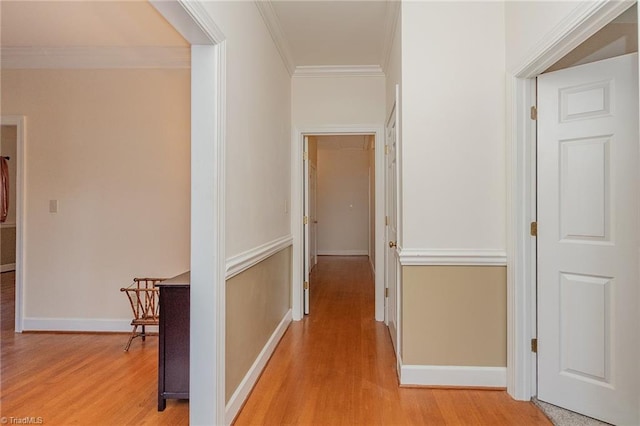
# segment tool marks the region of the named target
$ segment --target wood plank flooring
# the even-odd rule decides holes
[[[550,425],[543,414],[530,403],[513,401],[504,391],[399,389],[395,372],[395,360],[386,326],[374,321],[372,276],[366,258],[322,258],[313,275],[311,316],[291,325],[236,421],[238,425]],[[151,336],[144,344],[136,338],[129,353],[122,352],[127,336],[122,334],[15,334],[13,330],[12,291],[9,275],[2,274],[0,362],[0,415],[6,417],[41,417],[47,425],[188,425],[188,402],[169,400],[165,412],[157,413],[157,338]]]
[[[1,278],[2,290],[0,294],[2,314],[0,364],[0,416],[8,418],[41,417],[45,425],[188,425],[188,402],[168,400],[166,411],[157,412],[157,382],[158,344],[157,337],[149,337],[144,343],[136,339],[127,354],[123,350],[128,337],[124,334],[63,334],[35,333],[15,334],[13,323],[13,285],[10,274],[2,273]]]
[[[302,321],[291,324],[235,422],[236,426],[251,425],[545,425],[551,424],[537,407],[529,402],[514,401],[503,391],[399,388],[391,342],[386,326],[374,320],[374,292],[372,275],[367,257],[321,257],[312,275],[311,314]]]

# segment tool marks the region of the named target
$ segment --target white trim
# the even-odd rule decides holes
[[[25,202],[26,198],[27,186],[26,175],[27,177],[26,161],[27,143],[26,116],[0,116],[0,125],[15,125],[17,128],[17,158],[15,158],[16,172],[16,262],[15,270],[16,272],[15,281],[15,331],[19,333],[23,331],[24,297],[24,288],[27,281],[25,264],[26,254],[26,248],[25,235],[27,228],[25,219],[26,213]]]
[[[516,76],[526,78],[531,78],[543,72],[578,46],[635,3],[631,1],[594,0],[577,2],[576,8],[548,33],[542,37],[539,41],[510,73]]]
[[[11,228],[16,228],[17,224],[14,222],[3,222],[5,223],[0,223],[0,229]]]
[[[131,319],[106,319],[84,318],[52,318],[26,317],[24,320],[24,331],[61,331],[84,332],[131,332],[132,328],[131,324]]]
[[[254,2],[258,9],[270,34],[288,72],[292,76],[295,68],[293,57],[290,46],[285,35],[280,22],[271,2],[267,0],[256,0]]]
[[[217,25],[205,8],[203,2],[195,0],[149,0],[153,7],[160,12],[179,33],[192,45],[212,45],[220,43],[226,39],[225,35]]]
[[[502,388],[506,386],[506,367],[453,366],[423,365],[402,365],[400,371],[400,385],[407,385],[430,386],[449,386]]]
[[[368,251],[365,249],[361,250],[319,250],[318,253],[319,256],[368,256]]]
[[[350,65],[329,65],[327,66],[297,66],[293,74],[293,78],[316,77],[335,77],[339,76],[360,77],[384,77],[385,75],[381,67],[377,65],[358,65],[354,66]]]
[[[529,347],[530,339],[535,336],[536,311],[535,280],[535,243],[529,236],[529,223],[535,219],[535,131],[529,119],[529,107],[535,103],[535,92],[532,79],[598,31],[635,2],[616,2],[605,0],[580,2],[572,12],[547,34],[542,36],[541,40],[507,75],[507,257],[508,261],[507,276],[507,391],[514,399],[527,400],[537,393],[536,382],[536,360]]]
[[[293,238],[292,267],[292,312],[293,320],[297,321],[303,318],[303,232],[302,218],[303,214],[303,140],[305,135],[343,135],[347,134],[364,135],[375,135],[375,170],[384,170],[384,152],[385,136],[384,127],[379,125],[358,125],[354,126],[323,126],[292,128],[291,165],[291,226]],[[383,253],[385,236],[384,227],[384,173],[375,173],[375,182],[376,199],[375,206],[375,253]],[[384,256],[376,255],[375,296],[375,321],[384,321]]]
[[[487,266],[506,266],[507,262],[506,252],[503,250],[489,250],[481,249],[475,250],[453,249],[409,249],[401,248],[399,251],[399,258],[401,266],[423,266],[432,265]]]
[[[152,4],[191,45],[191,269],[190,386],[189,418],[192,424],[224,424],[225,408],[225,312],[226,288],[225,271],[226,267],[225,244],[225,160],[226,116],[226,72],[227,58],[225,36],[206,9],[204,2],[196,0],[183,0],[165,1],[153,0]]]
[[[227,259],[226,264],[226,278],[227,280],[252,267],[282,250],[292,245],[293,239],[292,235],[286,235],[288,236],[281,237],[262,245],[239,254]]]
[[[16,269],[16,263],[12,263],[8,264],[0,265],[0,272],[8,272],[15,271]]]
[[[0,49],[0,53],[2,60],[2,67],[6,69],[101,69],[134,68],[146,69],[153,68],[186,69],[190,68],[190,47],[139,46],[135,47],[123,46],[69,46],[67,47],[4,47]]]
[[[292,312],[290,309],[285,315],[277,327],[245,376],[230,398],[226,406],[225,415],[225,424],[230,425],[233,421],[239,412],[259,378],[268,361],[275,350],[279,342],[286,331],[292,320]]]

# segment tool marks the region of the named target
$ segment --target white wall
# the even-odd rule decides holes
[[[369,152],[361,148],[340,149],[332,148],[328,149],[323,146],[323,137],[318,137],[318,182],[317,205],[318,255],[367,255],[369,247]],[[364,144],[365,136],[346,136],[339,139],[357,139]]]
[[[389,60],[386,71],[386,116],[388,117],[395,101],[396,91],[396,83],[401,85],[402,79],[402,71],[401,67],[402,59],[402,13],[401,11],[404,3],[400,3],[399,7],[400,11],[398,14],[395,32],[392,42]]]
[[[547,34],[567,17],[567,16],[584,1],[505,1],[506,52],[506,66],[508,71],[514,72],[516,68],[522,66],[524,60],[529,57],[535,47],[542,39]]]
[[[121,319],[125,330],[131,317],[130,306],[118,289],[128,285],[135,276],[172,276],[189,269],[190,165],[190,81],[188,69],[178,70],[2,70],[2,114],[26,116],[26,188],[24,314],[29,319]],[[49,213],[49,200],[59,200],[59,213]],[[55,330],[78,324],[73,321],[65,323],[51,323]],[[97,326],[80,321],[85,327]]]
[[[385,77],[293,77],[292,82],[292,123],[295,128],[320,126],[381,125],[385,119]]]
[[[226,156],[226,256],[230,257],[290,234],[290,218],[284,207],[290,205],[290,152],[291,88],[290,77],[254,2],[205,2],[205,6],[227,38],[227,113]]]
[[[402,4],[402,203],[402,248],[421,249],[505,249],[505,72],[504,4],[500,2],[407,2]]]

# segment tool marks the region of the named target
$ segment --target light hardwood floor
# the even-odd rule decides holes
[[[312,275],[311,314],[302,321],[292,323],[236,420],[236,425],[448,425],[551,425],[549,421],[532,403],[514,401],[503,391],[399,388],[391,341],[385,324],[374,321],[374,285],[367,257],[321,257]]]
[[[440,390],[399,388],[395,373],[395,360],[386,326],[373,320],[373,282],[366,258],[322,258],[314,274],[311,315],[302,321],[292,323],[236,421],[239,425],[550,425],[543,414],[530,403],[513,401],[504,391]],[[8,274],[2,274],[2,310],[0,415],[6,417],[41,417],[46,425],[188,425],[188,402],[169,400],[165,412],[157,413],[157,338],[151,336],[145,343],[135,340],[129,353],[122,352],[127,335],[53,334],[13,334],[12,288]]]
[[[157,337],[148,337],[145,343],[136,338],[128,354],[123,351],[128,336],[124,334],[61,334],[35,333],[15,334],[13,315],[13,277],[4,272],[1,276],[2,291],[0,295],[2,311],[1,350],[0,354],[1,368],[0,416],[8,418],[41,417],[46,425],[188,425],[188,402],[168,400],[166,411],[159,413],[157,409]]]

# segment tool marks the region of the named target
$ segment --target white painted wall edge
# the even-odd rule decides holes
[[[135,47],[121,46],[70,46],[66,47],[5,47],[0,49],[0,55],[2,59],[2,67],[6,69],[95,69],[140,68],[145,69],[154,68],[189,69],[191,65],[190,47],[171,47],[139,46]]]
[[[257,247],[231,257],[226,262],[226,278],[227,280],[252,267],[287,247],[291,246],[293,242],[293,235],[288,235],[276,239]]]
[[[400,371],[400,385],[407,385],[430,386],[454,386],[477,387],[506,387],[506,367],[452,366],[412,365],[402,365]]]
[[[437,250],[429,249],[409,249],[401,248],[399,251],[399,258],[402,266],[436,266],[441,265],[464,266],[507,266],[507,258],[506,251],[502,250],[492,250],[480,249],[476,250],[462,249],[441,249]]]
[[[0,265],[0,272],[6,272],[15,271],[16,269],[16,264],[14,263],[10,263],[12,264],[8,264]]]
[[[292,312],[290,309],[285,315],[264,347],[247,373],[239,385],[230,398],[225,410],[225,421],[226,425],[230,425],[233,421],[242,407],[249,394],[259,378],[261,373],[274,351],[277,345],[292,321]]]
[[[365,248],[361,250],[319,250],[317,254],[320,256],[360,256],[365,255],[363,256],[368,256],[368,252]]]
[[[103,319],[81,318],[51,318],[25,317],[23,321],[23,331],[64,331],[87,332],[131,332],[132,326],[130,325],[131,319]]]

